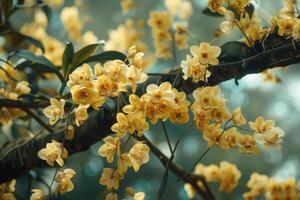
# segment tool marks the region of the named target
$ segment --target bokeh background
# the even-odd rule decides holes
[[[219,199],[242,199],[242,193],[247,190],[245,186],[251,172],[255,171],[281,179],[292,177],[299,178],[300,161],[299,150],[300,139],[299,135],[300,125],[300,81],[299,77],[300,69],[299,64],[291,67],[286,71],[277,69],[275,73],[283,80],[279,85],[263,81],[262,75],[249,75],[240,80],[239,85],[235,85],[234,81],[228,81],[221,84],[223,95],[227,98],[230,109],[240,105],[247,119],[254,120],[259,115],[275,120],[278,126],[285,130],[286,135],[281,150],[261,150],[260,155],[252,156],[241,154],[236,150],[222,151],[215,147],[202,160],[203,164],[217,164],[224,159],[236,164],[242,173],[242,177],[238,188],[228,196],[219,192],[217,185],[212,186]],[[87,151],[71,156],[67,161],[66,166],[74,169],[77,173],[74,179],[75,190],[57,199],[78,199],[103,200],[107,191],[98,182],[102,170],[107,164],[104,159],[97,155],[97,150],[102,142],[98,142]],[[85,23],[85,29],[93,30],[99,39],[108,39],[108,30],[115,28],[129,16],[133,16],[136,13],[122,14],[119,0],[82,0],[84,8],[81,12],[81,16],[92,16],[92,23]],[[142,167],[138,174],[133,173],[131,169],[121,187],[132,185],[136,191],[145,191],[147,200],[156,199],[164,169],[159,161],[155,156],[151,155],[150,162]],[[207,6],[207,0],[191,0],[193,7],[193,14],[189,23],[190,30],[200,41],[212,41],[214,32],[223,19],[209,17],[202,14],[202,10]],[[196,129],[192,129],[181,142],[174,160],[187,169],[191,167],[195,161],[207,148],[207,144],[203,140],[201,135]],[[266,25],[271,16],[276,13],[283,4],[282,0],[258,0],[253,2]],[[186,200],[187,196],[183,188],[183,183],[170,173],[169,179],[163,199],[170,200]],[[163,0],[139,0],[139,16],[146,21],[150,11],[164,9]],[[145,134],[169,156],[169,153],[160,124]],[[29,197],[29,185],[44,188],[42,184],[37,181],[30,181],[29,174],[18,179],[17,189],[19,196]],[[50,33],[55,36],[59,36],[61,28],[59,17],[60,9],[52,13]],[[51,169],[36,169],[31,175],[38,175],[50,182],[55,171]],[[176,126],[166,123],[169,133],[174,142],[185,126]],[[242,35],[237,31],[229,37],[223,37],[213,43],[219,46],[227,41],[239,39]],[[159,61],[151,71],[160,71],[170,66],[171,62]],[[146,24],[145,30],[146,34],[145,39],[153,50],[149,28]],[[178,51],[179,60],[184,59],[187,51]],[[70,0],[66,0],[65,5],[70,6],[74,2]],[[195,40],[189,40],[190,45],[196,44]],[[22,20],[18,17],[17,23],[22,24]]]

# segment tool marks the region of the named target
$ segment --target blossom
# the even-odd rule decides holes
[[[83,34],[82,38],[82,42],[84,46],[91,44],[94,44],[98,42],[98,37],[91,31],[87,31]]]
[[[149,147],[141,142],[137,142],[130,150],[129,153],[131,160],[132,165],[135,172],[137,172],[140,168],[141,165],[148,162],[149,160]]]
[[[249,135],[241,135],[238,137],[237,144],[239,147],[239,151],[247,154],[256,153],[258,152],[258,148],[255,140],[253,136]]]
[[[135,93],[137,88],[137,84],[142,83],[146,81],[148,76],[147,75],[146,73],[142,72],[142,70],[135,67],[135,65],[130,65],[126,73],[126,77],[128,78],[128,84],[131,85],[132,89],[132,92]]]
[[[116,117],[117,121],[117,123],[113,124],[111,128],[112,131],[118,134],[116,135],[121,138],[122,137],[124,137],[128,130],[133,132],[133,129],[130,128],[130,125],[126,115],[123,113],[117,113]]]
[[[118,200],[118,198],[117,194],[113,193],[110,193],[106,195],[105,200]]]
[[[97,110],[105,101],[105,98],[102,96],[100,96],[97,90],[92,83],[87,83],[83,85],[76,85],[72,87],[71,87],[70,91],[72,96],[72,99],[75,104],[89,105],[93,106],[93,108]]]
[[[256,118],[255,122],[250,121],[249,124],[250,128],[257,133],[264,133],[264,132],[269,130],[274,127],[275,123],[273,120],[263,120],[265,119],[261,116],[260,116]]]
[[[255,141],[260,144],[264,144],[267,147],[272,146],[270,147],[280,148],[281,146],[282,138],[283,138],[285,134],[283,130],[281,128],[277,127],[272,127],[272,128],[262,133],[255,134],[254,137]]]
[[[107,189],[110,190],[113,188],[116,190],[119,188],[119,182],[121,178],[122,178],[118,172],[110,168],[104,168],[100,179],[99,182],[100,184],[105,185],[106,185]]]
[[[38,153],[39,158],[46,161],[50,166],[54,166],[54,162],[56,162],[61,166],[65,165],[64,164],[64,162],[63,158],[66,158],[68,154],[67,150],[62,146],[62,144],[54,140],[52,140],[52,142],[46,144],[46,148],[41,149]]]
[[[220,29],[223,33],[228,34],[231,32],[234,27],[235,19],[235,14],[230,10],[226,10],[224,15],[226,20],[226,21],[221,22],[220,27]]]
[[[71,87],[75,85],[85,84],[83,83],[87,82],[90,82],[92,79],[92,71],[90,67],[90,65],[86,64],[81,65],[83,66],[78,67],[69,75],[69,79],[67,83],[68,86]]]
[[[30,200],[45,200],[45,195],[43,191],[39,189],[33,189],[31,190],[33,193],[30,198]]]
[[[214,182],[219,180],[220,172],[219,167],[216,165],[213,164],[206,166],[204,172],[204,176],[208,182]]]
[[[61,13],[60,18],[62,23],[64,27],[67,31],[71,39],[77,40],[81,38],[81,30],[83,26],[83,22],[80,19],[79,12],[77,8],[78,7],[73,6],[71,7],[64,7]]]
[[[255,172],[256,173],[252,173],[250,178],[248,182],[247,183],[247,187],[250,188],[252,193],[256,195],[259,195],[265,193],[266,186],[268,185],[269,178],[265,175],[260,174]]]
[[[210,72],[207,70],[207,66],[200,63],[197,58],[193,58],[189,55],[188,54],[185,61],[184,59],[181,63],[181,66],[183,74],[183,79],[187,80],[188,78],[192,78],[192,81],[196,83],[200,81],[206,81],[206,79],[210,76]]]
[[[58,119],[63,117],[64,113],[65,100],[63,99],[58,100],[54,98],[51,98],[50,101],[50,106],[47,107],[43,110],[43,114],[47,117],[49,118],[49,124],[52,125],[56,123]]]
[[[220,164],[219,172],[220,174],[219,178],[220,180],[220,187],[221,191],[228,192],[230,192],[236,187],[241,176],[241,175],[240,171],[236,168],[236,166],[228,162],[224,161],[223,160]]]
[[[172,85],[168,82],[163,82],[158,86],[154,84],[152,84],[148,85],[146,89],[147,93],[143,96],[145,99],[148,99],[148,101],[157,102],[167,101],[171,103],[174,102],[174,98],[175,96],[171,89]]]
[[[192,199],[193,198],[196,196],[197,192],[193,187],[191,184],[187,183],[185,183],[184,186],[184,188],[188,196],[188,198]]]
[[[246,120],[244,116],[243,116],[241,112],[241,108],[239,107],[237,107],[237,108],[233,110],[232,114],[232,118],[233,122],[236,126],[240,126],[246,124]]]
[[[58,182],[57,193],[61,194],[61,195],[67,192],[69,192],[73,190],[74,189],[74,185],[71,180],[75,175],[77,173],[72,169],[69,168],[62,171],[58,172],[55,178],[56,181]]]
[[[16,92],[19,94],[27,94],[31,92],[31,89],[28,85],[30,84],[26,81],[20,81],[22,82],[18,82],[18,84],[16,86]]]
[[[190,49],[190,51],[193,56],[198,58],[199,62],[206,65],[206,64],[217,65],[219,62],[217,58],[220,54],[221,52],[221,48],[217,46],[212,46],[208,43],[202,42],[204,43],[200,43],[199,46],[192,46]]]
[[[128,168],[129,167],[133,164],[131,164],[131,159],[129,154],[124,153],[118,156],[118,162],[117,160],[118,169],[117,167],[118,172],[122,175],[126,173]]]
[[[119,138],[114,138],[110,136],[107,137],[103,139],[105,143],[98,149],[98,154],[103,157],[106,157],[108,163],[112,163],[114,158],[115,153],[119,154],[120,142]]]
[[[68,125],[65,131],[65,139],[68,140],[72,140],[74,136],[74,132],[75,132],[74,126],[70,125]]]
[[[75,110],[75,119],[76,117],[75,121],[77,126],[79,126],[88,118],[88,114],[87,110],[89,106],[90,105],[84,105],[80,104],[77,108],[73,109]]]
[[[144,200],[145,196],[145,193],[143,192],[138,192],[134,194],[133,199],[134,200]]]

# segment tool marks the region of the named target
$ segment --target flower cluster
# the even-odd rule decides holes
[[[31,92],[31,88],[29,87],[29,83],[26,81],[21,81],[22,79],[22,74],[20,73],[16,70],[11,65],[4,63],[0,69],[0,80],[3,81],[3,85],[5,85],[0,88],[0,98],[8,99],[13,100],[19,100],[22,95],[25,95],[30,93]],[[0,107],[0,124],[7,125],[11,125],[13,120],[20,117],[26,116],[25,112],[17,108],[4,107]]]
[[[286,180],[280,181],[278,181],[265,175],[254,172],[251,176],[247,183],[247,187],[251,190],[243,194],[244,199],[246,200],[250,200],[255,199],[260,197],[263,198],[263,197],[268,200],[281,199],[291,199],[295,200],[300,198],[300,184],[296,184],[296,183],[294,178],[290,178]]]
[[[220,87],[216,86],[214,87],[207,87],[200,89],[198,89],[193,92],[194,102],[191,106],[191,109],[194,115],[194,121],[196,126],[203,134],[203,138],[208,142],[208,146],[218,145],[224,150],[238,147],[240,152],[249,154],[258,152],[258,148],[257,144],[264,144],[265,147],[271,147],[280,148],[284,132],[281,128],[275,126],[274,120],[264,120],[260,115],[255,122],[249,122],[249,126],[252,130],[246,130],[240,127],[245,125],[247,121],[241,112],[241,108],[239,106],[231,112],[228,109],[226,105],[226,99],[222,98]],[[237,129],[247,132],[247,134],[242,134]],[[233,126],[228,126],[229,122],[233,122]],[[225,124],[223,128],[220,125]]]
[[[119,92],[125,92],[128,90],[127,87],[130,86],[133,93],[137,90],[137,84],[144,82],[147,78],[147,74],[143,72],[142,68],[143,62],[143,53],[137,52],[135,46],[134,46],[129,49],[127,61],[129,61],[129,65],[123,61],[119,60],[114,60],[106,62],[103,66],[100,64],[96,64],[93,71],[88,64],[84,64],[80,67],[73,71],[69,76],[69,80],[67,83],[70,88],[71,93],[73,102],[78,106],[75,110],[76,119],[76,123],[78,126],[84,122],[88,116],[87,110],[90,106],[97,110],[105,101],[105,97],[113,97],[118,96]]]
[[[74,170],[69,168],[66,169],[62,171],[58,172],[55,178],[55,181],[58,182],[57,193],[61,195],[67,192],[69,192],[73,190],[74,188],[74,186],[71,180],[75,175],[76,174]]]
[[[193,82],[206,81],[210,74],[209,70],[207,69],[209,65],[217,65],[219,62],[217,57],[219,56],[221,52],[221,48],[216,46],[212,46],[208,43],[200,43],[199,46],[194,46],[190,47],[190,51],[192,55],[187,55],[186,60],[182,61],[181,66],[183,74],[183,79],[185,79],[192,78]]]
[[[233,191],[237,186],[239,182],[240,176],[241,178],[241,173],[234,164],[232,164],[226,161],[222,161],[219,166],[213,164],[211,165],[205,166],[201,164],[197,164],[194,171],[195,174],[198,175],[204,176],[206,181],[209,182],[219,182],[220,186],[220,190],[228,193]],[[187,182],[184,186],[189,198],[194,198],[196,194],[196,192],[192,185],[188,184]],[[201,188],[202,184],[199,180],[198,184]]]
[[[56,162],[61,166],[65,165],[64,164],[64,162],[63,158],[67,158],[68,154],[68,151],[64,148],[62,144],[54,140],[50,143],[46,143],[46,148],[41,149],[38,153],[39,158],[46,161],[50,166],[54,166],[54,162]]]

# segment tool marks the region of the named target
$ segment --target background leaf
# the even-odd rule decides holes
[[[74,48],[72,43],[67,43],[67,44],[64,51],[62,61],[62,65],[63,73],[66,78],[67,74],[67,73],[69,69],[71,66],[74,54]]]

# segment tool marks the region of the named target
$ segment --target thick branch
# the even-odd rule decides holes
[[[211,75],[206,83],[194,83],[190,80],[179,80],[175,87],[186,92],[191,92],[194,88],[205,85],[216,85],[224,81],[232,79],[239,79],[248,74],[259,73],[267,69],[297,63],[300,61],[300,49],[298,43],[288,39],[274,37],[266,38],[265,42],[268,46],[261,43],[254,45],[262,53],[256,54],[250,51],[250,54],[240,54],[236,56],[225,54],[220,55],[220,64],[216,66],[210,66]],[[36,138],[31,140],[11,143],[2,148],[0,155],[0,183],[20,176],[26,172],[37,167],[46,166],[44,161],[40,160],[37,156],[37,152],[46,146],[45,145],[52,140],[62,141],[63,136],[63,132],[59,132]],[[86,123],[75,130],[75,138],[70,142],[65,145],[70,154],[82,151],[111,133],[110,128],[115,121],[115,113],[101,108],[101,111],[91,115]],[[21,108],[37,108],[46,106],[48,103],[38,103],[40,104],[26,102],[9,100],[5,99],[0,99],[0,106]],[[163,75],[163,80],[173,81],[175,77],[173,76]],[[150,79],[145,85],[157,81],[157,79]],[[225,45],[221,51],[226,52]]]

